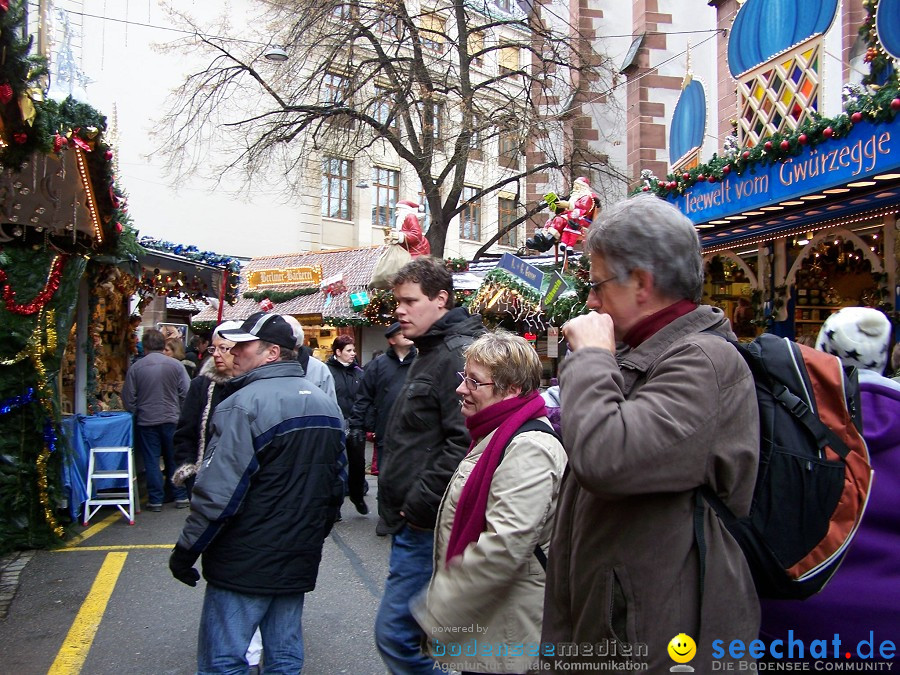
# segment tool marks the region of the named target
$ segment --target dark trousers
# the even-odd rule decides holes
[[[365,441],[356,442],[349,437],[347,437],[346,448],[348,464],[348,493],[352,502],[360,501],[366,493],[367,489],[367,485],[365,471]]]
[[[187,490],[183,487],[179,488],[173,485],[172,478],[174,471],[174,436],[176,424],[172,423],[148,426],[137,425],[137,434],[139,442],[139,447],[144,460],[148,498],[148,504],[162,504],[165,500],[167,491],[177,500],[187,499]],[[164,475],[160,468],[160,461],[162,457],[165,469]]]

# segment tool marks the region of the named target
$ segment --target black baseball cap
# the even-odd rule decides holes
[[[384,332],[384,337],[389,338],[398,333],[401,329],[401,325],[399,322],[395,322],[389,326]]]
[[[281,315],[262,312],[258,312],[246,319],[239,329],[227,330],[219,332],[221,337],[237,343],[261,340],[293,350],[296,346],[293,329],[290,325]]]

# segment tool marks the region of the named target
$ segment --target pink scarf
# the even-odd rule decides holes
[[[534,391],[527,395],[505,399],[478,412],[466,419],[466,425],[470,432],[472,440],[470,451],[478,442],[492,431],[497,429],[465,483],[455,513],[447,548],[446,565],[454,558],[462,553],[469,544],[477,540],[486,527],[486,509],[488,496],[494,473],[501,460],[507,445],[516,432],[526,421],[546,415],[544,401],[539,392]]]

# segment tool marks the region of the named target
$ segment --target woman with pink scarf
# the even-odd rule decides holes
[[[539,387],[541,367],[537,354],[525,339],[502,330],[479,337],[466,351],[466,361],[457,392],[462,398],[462,411],[472,438],[470,449],[452,477],[439,507],[434,545],[434,573],[425,592],[411,602],[413,613],[425,632],[430,654],[436,661],[463,673],[526,673],[539,661],[546,556],[560,484],[567,456],[549,424]]]

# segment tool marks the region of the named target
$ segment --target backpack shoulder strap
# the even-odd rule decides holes
[[[550,434],[561,442],[561,439],[554,429],[546,423],[536,419],[532,419],[526,421],[513,435],[510,439],[510,443],[518,434],[530,431],[540,431]],[[547,569],[547,558],[544,552],[538,543],[535,547],[533,552],[544,571]],[[508,442],[501,455],[500,462],[502,461],[509,443]]]

